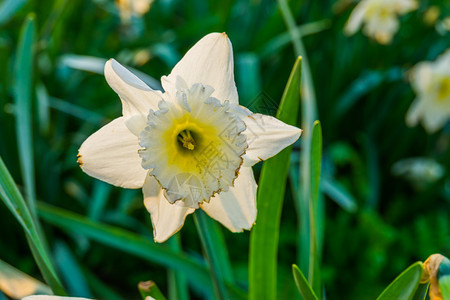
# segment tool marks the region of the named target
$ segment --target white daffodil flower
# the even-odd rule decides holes
[[[232,47],[226,33],[211,33],[203,38],[189,50],[168,76],[161,77],[164,93],[153,90],[113,59],[105,64],[105,76],[108,83],[120,97],[123,107],[123,116],[114,120],[89,137],[82,145],[79,151],[79,163],[84,172],[94,177],[114,185],[126,188],[143,188],[144,204],[151,215],[155,241],[162,242],[166,240],[183,226],[186,216],[199,208],[234,232],[239,232],[252,227],[256,217],[256,184],[251,167],[258,162],[269,158],[296,141],[302,132],[299,128],[285,124],[273,117],[254,113],[239,105],[237,89],[235,85]]]
[[[434,62],[420,62],[411,70],[411,84],[417,96],[408,111],[406,117],[406,121],[409,126],[415,126],[421,120],[424,127],[427,131],[431,133],[436,131],[440,128],[444,126],[450,117],[450,49],[447,49],[444,53],[437,58]]]
[[[398,16],[405,14],[418,8],[416,0],[362,0],[357,5],[352,12],[344,29],[345,33],[349,35],[352,35],[357,32],[364,23],[364,26],[362,30],[364,34],[374,39],[381,44],[386,44],[390,43],[394,35],[399,30],[399,23]]]
[[[131,16],[135,16],[139,17],[145,14],[149,11],[152,4],[154,0],[116,0],[115,3],[117,7],[119,10],[120,16],[123,22],[126,23],[130,22]]]

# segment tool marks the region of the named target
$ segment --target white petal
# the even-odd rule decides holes
[[[178,82],[185,82],[189,89],[194,83],[199,83],[211,86],[215,90],[212,96],[222,101],[229,100],[231,103],[238,104],[238,96],[234,78],[234,68],[232,46],[230,41],[225,33],[212,33],[207,35],[194,45],[176,65],[168,77],[162,76],[162,84],[166,92],[175,91]],[[181,79],[177,79],[178,75]]]
[[[129,131],[124,122],[124,118],[120,117],[112,121],[86,139],[79,149],[78,161],[82,170],[91,176],[114,185],[126,188],[138,188],[142,187],[147,171],[141,167],[141,160],[138,154],[139,145],[138,138]]]
[[[151,215],[151,219],[154,231],[154,240],[157,242],[163,242],[165,241],[179,230],[183,225],[187,215],[193,213],[195,209],[172,204],[165,198],[162,188],[153,176],[147,176],[143,189],[144,199],[144,204]]]
[[[275,155],[282,150],[296,141],[300,137],[302,130],[294,126],[288,125],[273,117],[260,114],[253,114],[243,119],[247,127],[243,133],[247,136],[248,147],[244,156],[244,166],[251,166],[262,160],[265,160]]]
[[[104,71],[106,80],[111,87],[120,97],[123,107],[122,112],[127,126],[137,137],[146,125],[146,117],[151,109],[158,110],[158,103],[162,98],[162,92],[153,90],[149,87],[140,79],[116,61],[111,59],[106,62]]]
[[[416,126],[423,113],[425,102],[420,99],[416,99],[411,105],[407,112],[406,117],[406,124],[410,127]]]
[[[362,1],[355,7],[350,16],[344,29],[344,33],[348,35],[352,35],[358,31],[358,30],[361,26],[365,15],[367,10],[367,2]]]
[[[220,222],[230,230],[233,232],[240,232],[245,229],[250,230],[254,223],[256,218],[256,193],[257,185],[254,178],[252,168],[250,167],[241,167],[238,176],[235,181],[234,186],[230,188],[228,192],[222,192],[211,198],[209,203],[204,202],[200,206],[209,216]]]
[[[87,298],[73,297],[67,297],[48,295],[32,295],[22,298],[22,300],[91,300]]]
[[[448,113],[443,110],[440,110],[439,107],[428,105],[427,104],[426,108],[423,113],[423,122],[424,127],[428,133],[433,133],[445,125],[447,120],[448,120]]]

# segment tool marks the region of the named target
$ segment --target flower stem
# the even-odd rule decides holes
[[[220,271],[218,258],[215,252],[213,251],[214,247],[212,243],[212,238],[208,229],[208,216],[201,210],[197,210],[194,214],[194,219],[200,238],[202,245],[203,250],[205,254],[206,259],[210,268],[214,289],[215,294],[215,298],[222,300],[228,299],[224,282]]]

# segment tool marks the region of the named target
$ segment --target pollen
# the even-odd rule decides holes
[[[195,149],[196,143],[194,138],[193,138],[191,133],[190,130],[183,130],[178,134],[177,138],[183,147],[191,151]]]

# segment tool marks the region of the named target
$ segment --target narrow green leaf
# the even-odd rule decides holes
[[[98,297],[97,299],[119,300],[123,299],[123,297],[109,286],[107,285],[103,282],[94,274],[89,270],[85,268],[84,267],[83,272],[83,273],[87,280],[94,294]]]
[[[53,266],[37,232],[36,226],[29,210],[12,177],[6,167],[1,157],[0,158],[0,197],[11,212],[21,225],[26,235],[28,243],[38,266],[42,273],[46,282],[49,284],[55,294],[65,295],[65,291],[61,285]]]
[[[143,282],[139,282],[138,287],[140,293],[143,300],[144,300],[148,297],[152,297],[152,299],[159,300],[166,300],[165,296],[162,293],[154,281],[147,281]]]
[[[93,194],[91,198],[93,202],[89,206],[89,210],[88,215],[90,219],[95,220],[99,220],[102,214],[107,202],[110,193],[112,189],[112,186],[101,181],[96,180],[94,184]]]
[[[98,57],[77,55],[73,54],[66,54],[60,57],[59,63],[60,65],[74,69],[90,72],[98,74],[103,75],[104,70],[104,66],[107,60],[107,59]],[[136,69],[129,67],[127,67],[128,70],[136,75],[150,87],[156,90],[162,90],[162,87],[159,81],[152,77]]]
[[[291,36],[289,32],[285,32],[278,35],[271,39],[263,46],[259,52],[260,59],[263,59],[270,55],[280,53],[283,49],[285,47],[291,42]],[[330,20],[325,19],[325,20],[316,21],[298,26],[297,29],[298,39],[309,35],[318,33],[325,30],[329,28],[331,24]]]
[[[189,300],[189,295],[186,277],[186,274],[183,274],[182,272],[169,269],[168,272],[168,300]],[[169,247],[172,250],[176,253],[180,253],[182,251],[181,246],[180,234],[176,234],[168,240]]]
[[[319,269],[319,260],[317,230],[317,219],[318,205],[319,189],[321,165],[322,149],[322,133],[321,126],[319,121],[315,121],[313,127],[311,143],[310,177],[311,181],[311,192],[309,200],[310,216],[310,240],[309,265],[308,280],[317,295],[321,296],[321,287]]]
[[[149,261],[161,264],[174,270],[178,270],[189,275],[187,279],[196,288],[203,291],[207,288],[212,288],[212,282],[207,269],[204,265],[197,262],[191,259],[184,254],[175,252],[165,245],[161,244],[157,244],[147,238],[126,230],[116,227],[96,222],[74,213],[42,203],[38,202],[38,207],[39,215],[47,222],[53,225],[78,234],[117,249],[137,256]],[[237,295],[232,286],[226,286],[230,294]]]
[[[26,4],[27,0],[5,0],[1,3],[0,8],[0,26],[6,23]]]
[[[355,212],[357,208],[356,200],[350,193],[347,189],[338,182],[327,178],[322,176],[321,181],[321,191],[333,200],[345,210],[349,212]]]
[[[45,87],[42,82],[36,86],[36,94],[38,109],[39,128],[41,133],[43,134],[47,134],[49,132],[50,128],[50,111],[49,96]]]
[[[80,119],[89,122],[97,124],[101,123],[105,118],[101,115],[91,111],[79,106],[71,103],[67,101],[51,97],[50,96],[49,101],[50,107]]]
[[[299,268],[294,264],[292,267],[293,274],[295,282],[300,293],[304,300],[318,300],[318,299],[305,277]]]
[[[0,290],[4,293],[10,297],[15,299],[19,299],[32,294],[51,294],[51,290],[48,286],[8,264],[0,259]]]
[[[22,175],[24,182],[27,200],[32,217],[36,219],[36,206],[34,166],[32,134],[31,104],[32,94],[33,60],[33,50],[35,35],[35,18],[34,14],[29,14],[26,19],[21,31],[15,64],[14,79],[16,127],[16,134],[17,138],[20,162]]]
[[[79,264],[72,253],[69,247],[62,241],[58,241],[54,247],[54,254],[56,263],[62,278],[68,291],[72,295],[76,295],[82,297],[91,298],[93,297]]]
[[[221,270],[221,260],[222,256],[219,254],[222,252],[219,248],[219,246],[225,246],[223,245],[219,245],[214,243],[214,239],[212,231],[210,229],[211,220],[209,218],[206,213],[201,210],[197,210],[194,215],[195,222],[205,254],[205,255],[210,267],[211,276],[213,280],[213,282],[216,299],[221,299],[223,300],[228,299],[227,293],[224,282],[224,276]]]
[[[419,284],[419,285],[412,299],[413,300],[425,300],[428,292],[429,287],[429,283],[424,283],[426,284]]]
[[[251,104],[254,99],[255,101],[258,95],[261,91],[261,83],[259,57],[254,53],[244,53],[237,56],[236,62],[237,82],[238,88],[240,92],[239,96],[241,104],[242,105],[252,110]]]
[[[423,262],[416,262],[399,275],[380,295],[376,300],[388,300],[392,299],[401,300],[407,300],[412,299],[419,285],[420,280],[423,272]]]
[[[272,158],[264,162],[259,181],[257,208],[258,214],[256,223],[251,232],[250,239],[249,270],[249,299],[253,300],[260,299],[276,299],[277,257],[279,232],[281,213],[289,167],[289,161],[292,148],[288,147]],[[300,89],[302,60],[299,56],[295,62],[286,86],[277,115],[278,119],[288,124],[296,125],[299,106],[299,95]]]
[[[311,245],[310,228],[310,207],[311,187],[310,170],[312,129],[313,123],[317,118],[317,103],[312,74],[307,54],[303,43],[302,38],[293,15],[289,7],[287,0],[278,0],[279,7],[287,28],[290,35],[294,50],[296,56],[302,56],[303,60],[302,85],[301,91],[302,101],[301,109],[302,113],[301,120],[301,127],[304,131],[301,141],[302,145],[300,170],[300,184],[302,192],[299,198],[296,199],[298,203],[299,233],[298,248],[299,266],[305,273],[309,268],[309,254]]]

